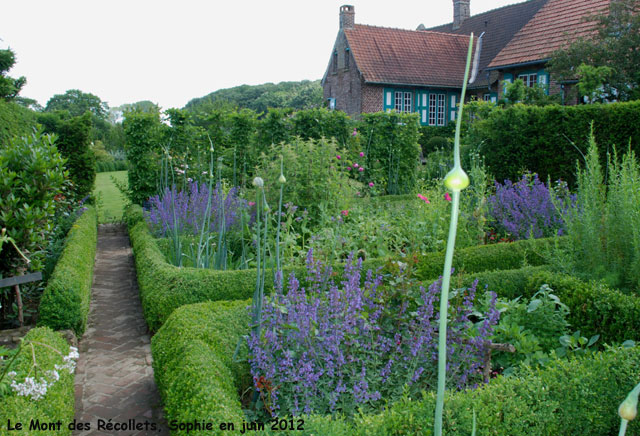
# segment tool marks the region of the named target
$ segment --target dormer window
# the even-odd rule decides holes
[[[338,56],[337,51],[334,51],[333,55],[332,64],[333,73],[337,73],[338,67]]]
[[[344,56],[344,67],[345,69],[349,69],[350,67],[350,51],[348,47],[345,49]]]

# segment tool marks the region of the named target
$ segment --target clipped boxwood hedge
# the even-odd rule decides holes
[[[166,418],[169,423],[174,420],[178,422],[209,421],[216,423],[234,421],[240,423],[243,418],[238,392],[242,386],[250,385],[248,365],[234,362],[233,355],[241,335],[247,333],[249,321],[249,314],[245,307],[250,306],[250,299],[230,302],[224,301],[200,303],[181,307],[173,313],[152,339],[151,345],[156,383],[164,401]]]
[[[60,378],[49,388],[45,397],[35,401],[23,396],[11,395],[3,398],[0,402],[0,421],[3,429],[0,433],[5,434],[36,435],[68,435],[72,434],[67,425],[73,421],[75,410],[74,375],[65,370],[58,371]],[[23,345],[33,341],[47,345],[34,344],[34,351],[39,371],[54,370],[54,365],[63,363],[61,355],[47,347],[51,347],[59,351],[63,356],[69,354],[69,346],[59,333],[54,332],[47,327],[31,329],[23,340]],[[19,373],[28,373],[33,364],[31,351],[31,347],[27,346],[28,348],[21,351],[10,369]],[[40,423],[61,422],[60,430],[27,430],[32,419],[38,419]],[[23,430],[5,433],[9,419],[13,426],[18,422],[23,423]]]
[[[97,247],[97,215],[94,207],[88,207],[76,221],[69,232],[63,251],[43,293],[40,304],[38,325],[50,327],[55,330],[72,329],[80,337],[85,330],[89,311],[95,254]]]
[[[516,269],[526,266],[538,266],[547,264],[548,254],[556,244],[563,245],[565,238],[543,238],[539,239],[518,240],[514,242],[475,246],[456,250],[453,259],[453,267],[456,273],[476,273],[500,269]],[[445,252],[424,253],[420,258],[416,270],[416,276],[421,280],[435,279],[443,274]]]
[[[506,378],[500,377],[476,391],[450,393],[446,401],[444,426],[447,435],[469,435],[471,430],[473,409],[477,412],[478,434],[504,436],[614,434],[619,424],[617,407],[640,378],[640,347],[594,353],[587,358],[553,362],[543,369],[526,369],[519,375]],[[218,427],[220,423],[234,423],[236,430],[241,430],[244,419],[238,392],[244,385],[247,367],[233,362],[234,350],[242,335],[248,332],[248,301],[212,302],[186,306],[176,310],[152,340],[152,348],[156,380],[165,402],[167,421],[187,422],[204,421],[213,423],[212,431],[193,431],[188,434],[227,434]],[[331,436],[346,435],[389,435],[432,434],[435,394],[429,393],[422,399],[400,401],[379,414],[358,416],[350,422],[338,417],[322,416],[304,417],[304,430],[294,434]],[[632,422],[627,434],[636,434],[640,429],[638,422]],[[188,432],[177,430],[171,434],[182,435]]]

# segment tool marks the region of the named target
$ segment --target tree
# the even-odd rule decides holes
[[[18,94],[22,88],[26,83],[26,78],[22,76],[16,79],[10,77],[5,74],[15,65],[15,53],[10,49],[5,50],[0,50],[0,98],[7,100],[11,100],[17,97]]]
[[[602,82],[602,86],[595,87],[604,101],[626,101],[640,99],[640,0],[612,0],[608,14],[589,16],[585,20],[595,24],[597,32],[592,38],[578,38],[568,48],[554,52],[548,70],[561,81],[578,79],[582,85],[578,87],[580,93],[591,92],[590,99],[596,95],[593,86],[594,79]],[[577,70],[583,64],[595,68],[590,70],[582,68],[582,74]],[[606,66],[609,70],[596,70]]]
[[[65,91],[65,94],[56,94],[46,103],[45,112],[51,112],[61,110],[66,110],[73,116],[81,116],[88,110],[99,119],[106,120],[109,109],[107,103],[102,102],[100,98],[90,93],[85,93],[76,89]]]
[[[557,95],[546,95],[545,90],[542,86],[527,87],[522,79],[516,79],[514,82],[505,84],[504,99],[499,102],[504,106],[508,106],[517,103],[522,103],[528,105],[542,106],[559,103]]]

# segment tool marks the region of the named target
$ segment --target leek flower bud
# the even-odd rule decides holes
[[[628,395],[625,400],[621,403],[619,407],[618,412],[621,418],[628,421],[631,421],[637,417],[637,411],[638,397],[640,393],[640,384],[638,384]]]
[[[286,179],[284,175],[282,174],[281,174],[278,180],[280,184],[284,184],[286,183]]]
[[[253,180],[253,186],[260,188],[261,188],[264,186],[264,182],[262,178],[260,177],[255,177]]]
[[[445,176],[444,183],[447,188],[453,192],[463,190],[469,185],[470,181],[468,176],[464,170],[460,167],[455,167]]]

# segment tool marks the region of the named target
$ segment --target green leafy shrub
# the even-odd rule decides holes
[[[38,324],[58,330],[63,329],[73,329],[79,337],[85,331],[89,310],[94,262],[97,240],[97,215],[94,208],[89,207],[76,222],[70,230],[64,250],[42,296],[39,309],[40,315]]]
[[[350,181],[347,173],[342,166],[338,158],[341,154],[335,141],[323,139],[315,140],[294,139],[289,143],[283,143],[279,146],[272,149],[270,155],[264,156],[260,166],[255,173],[264,179],[265,189],[268,203],[273,207],[278,204],[280,185],[278,181],[281,165],[279,156],[283,157],[285,178],[283,198],[302,209],[306,209],[313,220],[318,220],[329,207],[335,210],[346,209],[351,198],[355,197],[355,190]]]
[[[46,245],[47,233],[52,229],[52,221],[56,208],[56,195],[61,193],[68,172],[64,169],[64,160],[55,146],[55,137],[36,132],[22,138],[14,138],[4,147],[0,149],[0,228],[6,228],[7,235],[13,238],[20,249],[30,258],[32,270],[40,270],[43,256],[43,250]],[[13,275],[18,267],[23,268],[24,263],[16,251],[7,247],[0,252],[0,274]]]
[[[518,179],[524,169],[540,174],[541,180],[546,180],[549,176],[554,180],[560,178],[568,182],[571,188],[576,185],[575,162],[585,153],[591,122],[600,148],[600,162],[606,162],[606,151],[611,150],[612,146],[625,147],[630,143],[632,149],[637,151],[640,146],[640,102],[618,103],[603,105],[598,104],[571,106],[550,105],[544,107],[517,105],[504,109],[496,108],[490,111],[486,118],[472,123],[464,142],[479,148],[490,171],[498,181]]]
[[[49,387],[45,396],[39,400],[35,401],[28,397],[15,395],[4,396],[0,404],[0,419],[5,427],[10,419],[12,424],[19,422],[24,424],[25,430],[14,432],[23,435],[40,435],[44,434],[53,435],[72,435],[67,425],[73,421],[75,411],[74,406],[75,401],[74,376],[66,370],[59,370],[59,380]],[[62,358],[54,349],[66,356],[69,352],[69,346],[61,335],[48,328],[36,328],[29,331],[22,343],[37,342],[44,345],[34,344],[33,350],[40,374],[46,371],[53,370],[56,364],[62,364]],[[21,352],[12,365],[11,370],[26,375],[33,366],[33,357],[30,349]],[[40,423],[61,422],[60,431],[44,431],[28,430],[29,422],[38,419]]]
[[[38,120],[45,128],[46,132],[57,135],[56,146],[66,161],[65,165],[69,172],[69,176],[73,184],[73,191],[77,199],[83,198],[92,192],[96,175],[96,160],[94,152],[91,147],[92,114],[87,112],[80,116],[71,117],[68,111],[58,111],[53,113],[40,114]]]

